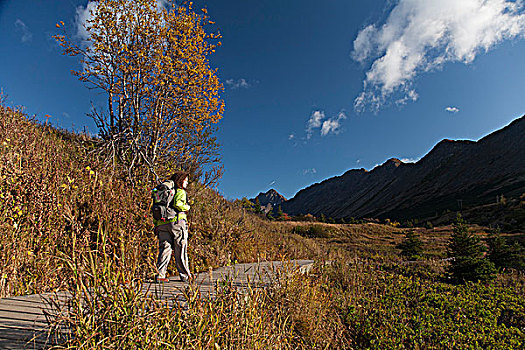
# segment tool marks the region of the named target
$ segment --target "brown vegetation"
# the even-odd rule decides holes
[[[87,135],[77,135],[29,120],[23,113],[1,106],[0,111],[0,237],[0,256],[1,296],[19,295],[49,291],[67,287],[70,278],[63,260],[65,256],[82,258],[87,251],[103,249],[99,234],[103,231],[106,237],[103,245],[105,252],[113,257],[117,265],[125,267],[128,279],[145,278],[154,274],[157,250],[157,244],[150,215],[150,190],[154,184],[141,179],[132,186],[126,178],[126,171],[118,172],[104,166],[104,161],[93,152],[94,144]],[[193,204],[190,213],[190,245],[189,254],[193,267],[197,271],[237,262],[249,262],[261,259],[277,260],[287,257],[312,257],[315,253],[315,244],[304,242],[294,235],[288,235],[282,230],[274,231],[275,225],[248,213],[239,206],[226,200],[215,191],[195,182],[190,186],[189,197]]]

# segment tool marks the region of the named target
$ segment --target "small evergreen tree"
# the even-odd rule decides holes
[[[512,245],[509,245],[504,237],[502,237],[499,229],[494,230],[488,238],[489,251],[488,256],[489,260],[493,262],[496,267],[500,270],[508,268],[513,268],[519,270],[525,270],[525,249],[520,244],[516,242]]]
[[[277,219],[281,221],[282,221],[284,217],[284,213],[283,213],[281,205],[279,205],[278,208],[277,215]]]
[[[454,230],[447,247],[448,256],[453,259],[448,269],[448,273],[454,282],[461,283],[467,281],[485,281],[493,278],[496,271],[494,264],[489,260],[482,257],[487,248],[483,245],[478,237],[469,232],[468,227],[459,214],[454,225]]]
[[[421,256],[421,254],[423,251],[423,243],[418,235],[414,231],[410,230],[405,233],[405,239],[401,243],[396,246],[396,248],[401,249],[401,255],[409,259],[416,259]]]
[[[434,226],[433,226],[432,222],[428,221],[427,221],[424,226],[426,229],[433,229]]]
[[[255,201],[255,204],[254,209],[255,213],[260,214],[258,213],[262,213],[262,210],[258,196]]]
[[[319,221],[324,223],[325,221],[326,223],[326,217],[324,213],[321,213],[319,220]]]

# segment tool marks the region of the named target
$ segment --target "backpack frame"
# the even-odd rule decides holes
[[[173,206],[172,202],[176,192],[176,190],[174,182],[170,180],[158,184],[152,191],[152,198],[153,202],[152,209],[152,215],[155,220],[161,221],[165,221],[170,220],[176,217],[178,213]]]

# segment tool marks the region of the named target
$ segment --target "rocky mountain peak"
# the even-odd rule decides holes
[[[261,206],[266,206],[270,203],[272,207],[276,207],[287,201],[287,199],[276,191],[275,189],[271,189],[264,193],[262,192],[258,194],[255,198],[249,200],[254,203],[255,203],[258,198]]]

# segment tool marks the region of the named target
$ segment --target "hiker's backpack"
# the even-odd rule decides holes
[[[170,180],[158,184],[152,191],[152,200],[153,198],[152,212],[153,218],[156,220],[163,221],[170,220],[176,217],[177,212],[171,205],[176,192],[176,190],[174,182]]]

